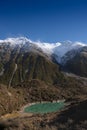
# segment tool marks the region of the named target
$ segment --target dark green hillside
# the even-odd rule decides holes
[[[23,81],[27,81],[31,79],[38,79],[46,82],[47,83],[53,84],[53,83],[57,82],[58,78],[61,78],[59,77],[63,76],[59,70],[59,66],[47,58],[45,56],[33,53],[29,53],[19,54],[17,56],[17,52],[13,58],[13,55],[11,55],[9,62],[8,61],[5,65],[5,68],[4,75],[0,77],[0,81],[1,79],[2,83],[9,84],[9,82],[12,76],[12,74],[15,68],[15,64],[17,64],[17,68],[13,76],[12,80],[11,85],[14,85]]]
[[[68,60],[66,64],[65,63],[64,68],[68,71],[76,74],[84,77],[87,77],[87,48],[86,47],[84,48],[72,58]]]

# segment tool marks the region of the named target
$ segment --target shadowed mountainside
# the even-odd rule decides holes
[[[87,77],[87,47],[83,47],[80,51],[74,52],[75,53],[74,57],[68,59],[64,66],[62,67],[67,71],[68,71],[72,73],[74,73],[81,76],[86,77]],[[70,55],[70,51],[69,54],[67,52],[67,56],[68,55]]]

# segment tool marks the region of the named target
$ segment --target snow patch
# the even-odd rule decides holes
[[[27,37],[18,37],[16,38],[8,38],[4,40],[0,40],[0,43],[9,43],[11,45],[24,44],[27,42],[33,42],[31,40],[26,38]]]
[[[51,54],[54,53],[53,49],[61,45],[61,43],[57,42],[59,43],[44,43],[38,42],[34,42],[37,46],[38,44],[38,47],[42,49],[45,53]]]

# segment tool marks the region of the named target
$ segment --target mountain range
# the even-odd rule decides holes
[[[60,43],[61,42],[53,43],[47,43],[35,42],[28,39],[24,37],[20,37],[18,38],[9,38],[4,40],[0,40],[0,80],[3,81],[9,85],[13,83],[13,84],[17,82],[21,82],[25,80],[39,78],[40,80],[44,80],[52,83],[55,82],[54,79],[57,80],[57,76],[59,75],[59,71],[60,69],[66,71],[82,76],[87,76],[87,71],[86,67],[87,61],[87,45],[83,43],[79,42],[74,42],[68,41]]]
[[[35,121],[38,125],[38,120],[38,119],[43,119],[49,120],[49,124],[47,120],[44,125],[47,125],[48,126],[47,130],[51,129],[50,128],[49,125],[52,121],[53,125],[53,129],[55,130],[58,128],[57,125],[61,128],[61,124],[62,122],[60,118],[62,117],[62,113],[64,119],[67,117],[66,121],[64,120],[65,126],[63,127],[69,128],[70,126],[69,124],[71,120],[68,117],[75,120],[75,114],[71,116],[69,115],[78,108],[83,112],[84,112],[84,110],[83,106],[87,104],[87,44],[79,42],[74,42],[68,41],[53,43],[46,43],[38,41],[36,42],[26,38],[27,37],[19,37],[17,38],[8,38],[4,40],[0,40],[0,116],[9,113],[13,113],[13,111],[18,111],[24,105],[28,103],[40,101],[51,101],[55,100],[64,99],[70,104],[67,108],[65,107],[64,113],[60,112],[60,114],[59,119],[56,115],[56,113],[52,113],[52,115],[45,115],[46,117],[39,115],[36,117],[35,115]],[[3,130],[12,126],[12,130],[16,126],[14,121],[14,117],[8,124],[8,120],[7,119],[4,125],[2,121],[0,118],[1,123],[0,124],[0,129]],[[31,121],[32,121],[30,126],[29,127],[26,119],[25,121],[27,125],[28,129],[32,130],[32,126],[38,129],[38,127],[33,124],[33,117],[31,117]],[[19,122],[24,121],[25,117],[23,119],[19,117]],[[73,123],[75,126],[74,120],[71,127],[71,130],[73,127]],[[42,130],[43,126],[39,124],[41,129]],[[22,122],[23,127],[24,129],[26,127],[25,126]],[[42,122],[39,122],[40,123],[45,123],[43,121],[39,120]],[[18,123],[18,127],[22,128]],[[80,114],[78,111],[79,115],[79,120],[80,118]],[[83,122],[82,123],[79,127],[82,126]],[[13,123],[14,124],[9,124],[9,123]]]

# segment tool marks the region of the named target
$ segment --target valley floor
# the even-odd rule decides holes
[[[69,105],[65,107],[66,108],[58,112],[56,112],[49,114],[35,114],[18,112],[14,112],[11,114],[6,114],[6,115],[1,117],[0,122],[0,130],[87,130],[87,99],[83,100],[85,101],[73,102]]]

